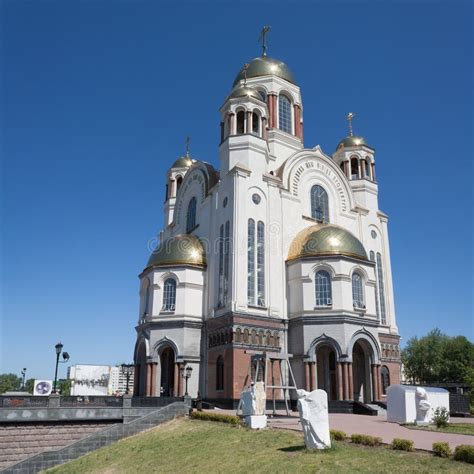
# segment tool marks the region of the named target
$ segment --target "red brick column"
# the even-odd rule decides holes
[[[311,389],[312,391],[317,389],[317,371],[316,362],[311,362],[311,366],[310,364],[311,370]]]
[[[348,400],[349,398],[349,386],[348,369],[348,365],[347,363],[343,363],[343,368],[344,396],[344,400]]]
[[[145,393],[147,397],[150,396],[151,392],[151,363],[146,363],[146,391]]]
[[[174,368],[174,375],[173,392],[173,396],[180,396],[179,393],[179,364],[176,362],[175,361]]]
[[[352,363],[349,362],[347,365],[348,367],[348,375],[349,385],[348,383],[349,389],[349,400],[353,400],[354,395],[353,384],[353,378]]]
[[[382,396],[381,376],[381,365],[379,364],[378,363],[376,368],[377,380],[377,391],[378,397],[377,395],[377,400],[381,400]]]
[[[310,367],[310,363],[308,362],[304,362],[305,374],[305,388],[307,391],[311,391],[311,382]]]
[[[300,107],[296,104],[294,104],[294,110],[295,130],[295,136],[298,136],[296,137],[301,138],[301,131],[300,112]]]
[[[372,376],[372,400],[374,401],[378,399],[378,392],[377,373],[377,368],[376,364],[372,364],[371,368]]]
[[[140,364],[135,364],[134,367],[134,371],[133,390],[133,396],[138,396],[139,394],[139,386],[140,368]]]
[[[338,400],[342,400],[343,398],[343,389],[342,370],[342,366],[341,362],[337,362],[337,388]]]
[[[275,124],[274,117],[274,100],[273,102],[274,95],[270,94],[267,97],[268,102],[269,118],[269,128],[274,128],[274,122]]]

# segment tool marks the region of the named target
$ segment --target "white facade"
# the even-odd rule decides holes
[[[236,84],[220,109],[221,116],[220,173],[205,162],[181,158],[168,174],[165,228],[161,236],[162,246],[183,234],[191,234],[200,240],[205,260],[202,264],[189,263],[182,255],[165,261],[153,257],[141,275],[140,303],[135,358],[140,373],[135,392],[150,395],[162,393],[163,370],[167,371],[166,382],[173,389],[167,394],[182,394],[177,385],[183,383],[179,370],[186,365],[194,367],[189,382],[189,394],[215,398],[235,398],[237,387],[247,369],[237,353],[256,345],[279,345],[275,350],[293,354],[292,364],[299,386],[332,390],[336,399],[357,399],[359,391],[353,384],[358,376],[352,365],[354,345],[359,341],[367,360],[360,393],[360,400],[379,399],[383,394],[380,366],[385,364],[390,378],[399,382],[399,353],[390,259],[387,217],[379,208],[374,152],[361,137],[347,136],[332,155],[324,152],[319,145],[304,148],[301,93],[285,64],[263,56],[251,62],[245,79]],[[329,389],[330,376],[317,375],[317,350],[325,345],[335,352],[334,369],[337,381]],[[322,269],[330,275],[331,296],[324,305],[317,304],[316,275]],[[175,306],[165,309],[165,282],[171,278],[176,282]],[[216,366],[219,355],[225,358],[225,388],[220,392]],[[175,366],[172,370],[160,360],[162,348],[170,348]],[[353,277],[361,280],[361,301],[356,304],[353,292]],[[321,188],[326,204],[312,202],[312,193]],[[251,341],[253,329],[258,334],[272,331],[273,337]],[[392,344],[394,351],[389,358],[384,355],[381,344]],[[194,199],[196,203],[195,226],[188,228]],[[247,328],[250,334],[248,342],[238,340]],[[351,245],[364,246],[361,252],[353,254]],[[305,251],[294,254],[300,242]],[[310,245],[315,245],[319,248],[312,253]],[[176,176],[182,178],[178,186]]]

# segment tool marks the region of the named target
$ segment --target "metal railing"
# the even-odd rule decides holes
[[[0,396],[0,408],[37,408],[48,407],[49,404],[48,397],[20,396]]]
[[[104,396],[64,396],[60,398],[60,407],[99,407],[120,408],[122,407],[123,401],[122,397]]]
[[[149,407],[163,407],[175,402],[183,401],[183,397],[133,397],[131,400],[131,407],[142,407],[144,408]]]

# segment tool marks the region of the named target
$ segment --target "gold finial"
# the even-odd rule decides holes
[[[186,152],[186,157],[189,157],[189,146],[191,138],[188,135],[185,140]]]
[[[271,26],[264,26],[262,30],[258,39],[259,40],[257,41],[262,43],[262,56],[266,56],[266,52],[267,48],[266,43],[266,36],[271,28]]]
[[[351,112],[349,112],[346,117],[347,121],[348,119],[349,127],[349,136],[353,136],[353,134],[352,121],[355,116],[355,114]]]
[[[247,80],[247,71],[249,67],[249,63],[245,63],[243,67],[244,82],[244,86],[246,86]]]

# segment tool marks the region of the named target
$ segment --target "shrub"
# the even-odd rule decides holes
[[[436,442],[432,444],[432,450],[435,456],[448,458],[450,457],[452,453],[448,443],[444,442]]]
[[[458,461],[468,462],[466,463],[474,464],[474,446],[466,445],[460,445],[455,448],[454,455],[454,459]]]
[[[331,438],[332,438],[337,441],[344,441],[347,437],[346,433],[342,431],[336,430],[330,430],[330,432]]]
[[[394,439],[393,439],[391,447],[395,450],[412,451],[414,450],[414,442],[410,440],[400,438],[396,438]]]
[[[444,407],[438,407],[434,412],[433,416],[432,421],[436,426],[438,428],[446,427],[448,425],[449,419],[449,414],[448,410]]]
[[[360,444],[368,446],[377,446],[381,444],[382,443],[382,439],[381,438],[368,435],[358,434],[354,434],[352,435],[351,436],[351,441],[356,444]]]
[[[191,418],[201,420],[218,422],[227,423],[233,425],[242,425],[240,418],[237,416],[230,415],[220,414],[205,412],[201,412],[193,411],[190,415]]]

